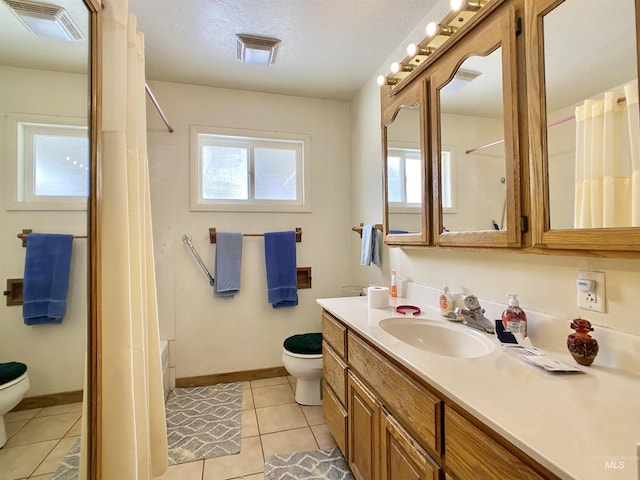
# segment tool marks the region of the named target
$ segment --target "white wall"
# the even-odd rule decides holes
[[[87,117],[87,78],[83,75],[23,69],[0,66],[0,184],[0,281],[5,288],[7,278],[23,278],[25,251],[16,235],[25,227],[40,233],[61,233],[86,234],[86,211],[64,212],[38,211],[7,211],[7,191],[6,184],[8,163],[16,160],[7,156],[8,145],[13,139],[7,138],[6,112]],[[22,306],[6,306],[4,299],[0,302],[0,362],[17,361],[27,364],[31,387],[27,397],[82,389],[85,363],[87,304],[87,239],[76,239],[73,246],[67,313],[61,325],[25,326],[22,317]]]
[[[600,314],[577,309],[575,281],[578,269],[583,267],[584,257],[574,257],[492,252],[479,252],[433,249],[385,249],[382,267],[352,267],[354,281],[363,285],[374,283],[389,284],[389,268],[397,268],[399,276],[439,289],[446,279],[453,290],[476,294],[481,299],[506,303],[506,293],[518,293],[524,309],[532,309],[569,320],[580,315],[596,325],[595,338],[597,338],[597,324],[640,336],[640,319],[637,313],[637,293],[640,289],[640,260],[624,260],[593,258],[588,260],[590,268],[606,272],[607,314]],[[364,221],[368,223],[378,222],[382,217],[382,158],[380,153],[380,95],[375,80],[377,73],[387,73],[389,64],[404,57],[404,45],[420,39],[420,34],[415,34],[407,39],[370,79],[351,102],[352,150],[352,222]],[[416,30],[431,20],[438,20],[445,15],[447,2],[441,1],[433,12],[420,23]],[[357,256],[361,245],[353,238],[351,244],[352,254]],[[567,334],[572,333],[567,322]]]
[[[341,102],[151,81],[150,85],[175,132],[169,134],[149,101],[147,111],[149,153],[161,337],[171,341],[171,360],[177,378],[281,366],[282,340],[293,334],[321,330],[320,309],[315,302],[315,298],[340,296],[342,286],[350,283],[351,253],[347,247],[354,236],[349,214],[350,169],[349,154],[349,104]],[[192,124],[311,134],[312,213],[249,213],[193,212],[189,211],[189,128]],[[297,245],[297,266],[312,266],[312,289],[299,291],[299,306],[292,308],[275,309],[267,302],[263,239],[259,237],[244,237],[240,293],[233,298],[215,298],[205,276],[181,239],[184,233],[191,233],[195,247],[212,272],[215,246],[209,243],[208,227],[215,227],[218,232],[233,231],[252,233],[286,230],[302,227],[302,242]]]

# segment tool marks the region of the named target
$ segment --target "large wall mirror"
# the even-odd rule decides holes
[[[26,249],[17,237],[25,228],[37,233],[62,233],[74,235],[65,315],[61,324],[26,325],[21,305],[7,305],[4,296],[0,308],[0,363],[19,362],[27,365],[30,387],[17,409],[35,412],[26,422],[21,414],[8,417],[10,435],[2,450],[5,458],[26,445],[42,444],[42,457],[28,473],[36,458],[20,461],[26,477],[37,473],[48,474],[53,472],[37,470],[59,442],[59,450],[79,445],[83,414],[88,425],[95,425],[91,393],[84,390],[86,365],[88,385],[94,385],[97,357],[95,350],[96,306],[96,246],[95,242],[97,189],[97,98],[98,1],[90,0],[50,0],[41,5],[30,2],[0,2],[0,219],[2,234],[0,239],[1,273],[3,288],[8,279],[20,279],[24,277]],[[90,477],[95,465],[95,444],[86,438],[82,477]],[[83,397],[87,400],[88,410],[82,411]]]
[[[385,240],[387,244],[404,244],[423,245],[427,243],[427,217],[425,199],[426,185],[424,134],[425,103],[424,98],[426,88],[423,82],[416,82],[413,86],[405,90],[392,101],[383,112],[383,131],[384,171]]]
[[[597,0],[566,0],[545,15],[543,21],[549,191],[549,217],[551,229],[602,228],[640,226],[640,152],[638,122],[636,33],[635,0],[618,0],[614,2],[604,2]]]
[[[640,219],[640,116],[638,109],[638,46],[636,0],[619,0],[612,2],[593,0],[541,0],[531,3],[528,13],[532,41],[527,50],[530,68],[529,89],[532,100],[531,144],[534,169],[533,212],[535,218],[534,245],[555,248],[606,250],[638,250]]]
[[[517,246],[520,240],[516,219],[519,214],[519,154],[517,105],[515,42],[515,16],[512,9],[503,8],[493,13],[442,57],[434,67],[431,77],[432,121],[432,154],[434,176],[438,179],[437,206],[434,210],[436,243],[443,245],[465,244],[495,246]]]

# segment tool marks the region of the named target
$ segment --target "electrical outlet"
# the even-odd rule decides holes
[[[605,279],[605,274],[602,272],[580,271],[578,274],[577,306],[582,309],[604,313],[606,312]],[[579,287],[585,284],[585,282],[590,280],[591,282],[590,288],[587,290]]]

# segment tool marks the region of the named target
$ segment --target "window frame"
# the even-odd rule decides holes
[[[88,196],[55,196],[35,195],[34,157],[28,153],[33,153],[33,148],[27,148],[25,144],[24,129],[33,126],[36,130],[39,125],[43,129],[69,129],[75,131],[80,128],[86,130],[87,139],[89,139],[89,131],[86,117],[77,117],[39,114],[7,113],[6,139],[7,165],[7,173],[5,183],[7,195],[5,208],[9,211],[87,211]],[[87,161],[90,162],[90,152],[87,148]],[[32,181],[27,185],[28,178]],[[90,181],[88,175],[86,180]]]
[[[311,137],[307,134],[285,132],[265,131],[197,125],[190,125],[190,211],[251,212],[311,212],[311,180],[310,175]],[[218,143],[238,144],[243,143],[248,146],[249,154],[248,181],[247,179],[248,199],[209,199],[203,198],[202,172],[202,147],[212,143],[206,141],[207,136],[218,137],[222,140]],[[296,151],[297,160],[296,171],[296,200],[260,200],[255,198],[255,160],[252,155],[256,148],[279,145]]]

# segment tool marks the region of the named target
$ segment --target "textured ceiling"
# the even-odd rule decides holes
[[[147,79],[332,99],[347,100],[373,75],[380,66],[431,10],[437,0],[192,0],[186,1],[164,0],[130,0],[129,8],[138,18],[138,29],[145,34]],[[236,33],[276,37],[282,41],[275,65],[266,66],[242,64],[236,58]]]

